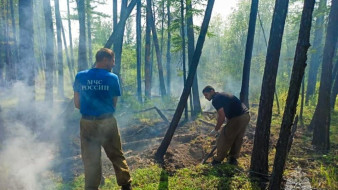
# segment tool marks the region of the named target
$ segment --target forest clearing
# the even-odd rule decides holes
[[[0,0],[0,190],[93,189],[175,189],[270,189],[338,189],[338,101],[338,0],[232,0],[226,1],[212,0]]]

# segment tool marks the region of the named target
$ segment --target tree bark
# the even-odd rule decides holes
[[[92,47],[91,26],[92,15],[91,11],[92,13],[92,8],[90,4],[90,0],[86,0],[87,20],[87,32],[88,30],[87,37],[88,51],[89,65],[92,65],[93,63],[93,56]]]
[[[327,0],[320,0],[318,10],[319,13],[317,17],[316,16],[315,29],[314,36],[313,45],[312,49],[316,51],[311,55],[311,59],[309,65],[309,71],[307,83],[307,88],[305,100],[306,104],[308,105],[310,97],[314,94],[317,80],[317,75],[319,66],[321,62],[320,63],[322,49],[323,47],[322,42],[324,27],[324,19]]]
[[[171,30],[170,32],[171,22],[170,3],[172,1],[167,1],[167,15],[168,19],[167,23],[168,27],[167,34],[167,49],[166,56],[167,60],[166,64],[167,76],[167,93],[170,97],[171,91],[171,51]]]
[[[256,21],[259,1],[257,0],[252,0],[251,5],[248,33],[247,37],[245,55],[244,62],[242,79],[242,83],[240,95],[240,99],[249,109],[249,85],[250,73],[251,61],[253,45],[254,41],[255,31]]]
[[[62,35],[63,41],[65,49],[66,56],[68,67],[70,77],[71,85],[73,85],[74,79],[75,78],[74,75],[74,71],[72,66],[71,57],[70,59],[66,39],[64,28],[62,23],[61,21]]]
[[[80,29],[79,37],[79,41],[78,60],[78,71],[80,71],[84,70],[88,68],[87,56],[86,39],[86,33],[85,10],[85,4],[84,0],[77,0],[77,6],[79,21],[79,31]]]
[[[122,50],[123,43],[125,28],[125,21],[124,25],[120,26],[116,26],[118,27],[122,27],[119,31],[116,27],[116,29],[118,32],[118,36],[119,36],[114,43],[113,47],[115,55],[115,65],[113,69],[114,73],[118,76],[122,84],[122,82],[123,82],[121,78],[121,68]],[[127,0],[122,0],[121,7],[120,18],[124,15],[127,8]]]
[[[209,23],[214,3],[214,0],[208,0],[204,18],[202,24],[200,34],[197,43],[192,62],[189,68],[190,68],[189,71],[187,81],[185,85],[178,105],[176,109],[175,113],[168,129],[163,140],[162,140],[161,144],[157,150],[155,157],[159,160],[163,160],[163,157],[166,152],[169,145],[176,129],[183,112],[185,104],[186,103],[190,93],[194,77],[196,73],[197,68],[202,51],[203,46],[208,28]]]
[[[183,0],[180,1],[181,9],[181,32],[182,44],[181,42],[182,50],[182,57],[183,75],[183,85],[185,85],[186,81],[186,52],[185,34],[184,16],[184,5]],[[188,120],[188,110],[187,101],[185,105],[184,115],[186,120]],[[190,97],[191,99],[191,96]]]
[[[136,43],[137,47],[136,51],[137,55],[137,94],[139,102],[142,102],[142,90],[141,71],[141,57],[142,43],[141,39],[142,35],[141,24],[141,1],[138,1],[137,4],[136,24],[136,35],[137,41]]]
[[[117,26],[117,0],[113,0],[113,30],[115,30]]]
[[[281,126],[280,133],[276,148],[276,152],[273,169],[272,176],[269,186],[269,190],[276,190],[280,189],[283,174],[286,160],[288,152],[289,140],[291,133],[291,129],[295,115],[300,91],[300,89],[304,74],[306,65],[307,55],[308,48],[310,47],[310,36],[312,17],[313,10],[314,8],[315,0],[305,0],[302,14],[300,28],[298,37],[298,41],[295,54],[293,67],[291,76],[289,89],[284,111],[283,118]]]
[[[272,115],[273,99],[275,91],[277,71],[278,67],[282,39],[289,0],[277,0],[275,4],[274,12],[271,27],[270,35],[267,52],[266,60],[266,64],[263,77],[261,93],[258,115],[255,133],[254,145],[251,160],[251,169],[253,172],[260,173],[267,175],[268,173],[268,154],[270,131],[271,117]],[[255,174],[251,173],[253,175]]]
[[[318,102],[316,108],[316,110],[310,125],[312,125],[314,129],[313,136],[312,144],[320,151],[324,153],[328,152],[330,147],[329,131],[330,129],[330,99],[332,83],[332,67],[333,57],[335,52],[337,39],[338,23],[338,0],[333,0],[332,2],[327,29],[327,31],[323,55],[322,65],[321,80],[319,90]]]
[[[55,0],[55,15],[56,21],[57,37],[57,41],[58,63],[57,61],[58,69],[58,95],[60,98],[64,98],[64,83],[63,66],[63,60],[62,43],[62,39],[61,35],[62,29],[62,24],[60,12],[59,7],[59,0]]]
[[[151,34],[150,17],[151,15],[149,11],[146,11],[146,25],[145,44],[145,68],[144,66],[145,72],[145,97],[148,99],[152,98],[151,97],[151,82],[152,84],[151,75],[151,70],[150,55],[151,39]]]
[[[53,92],[54,74],[53,76],[54,68],[54,35],[53,24],[51,8],[50,0],[44,0],[43,3],[44,10],[45,24],[46,39],[45,41],[46,45],[45,46],[45,59],[46,64],[45,75],[46,79],[45,92],[45,101],[52,103],[53,101]]]
[[[33,17],[33,0],[19,0],[19,24],[20,32],[19,59],[19,63],[17,69],[18,79],[23,81],[34,90],[35,82],[35,71],[34,67],[35,63],[34,48],[34,40]]]
[[[67,12],[68,28],[70,48],[71,69],[72,69],[74,75],[74,70],[75,72],[74,68],[75,64],[74,59],[74,53],[73,48],[72,33],[71,24],[70,15],[70,11],[69,0],[67,0]]]
[[[186,0],[187,16],[186,15],[187,22],[188,50],[188,58],[189,66],[190,66],[195,48],[194,38],[193,17],[192,8],[192,4],[191,0]],[[202,112],[199,95],[198,80],[197,73],[196,73],[193,84],[192,88],[192,92],[193,106],[192,116],[195,117]]]
[[[13,51],[12,51],[14,55],[12,61],[13,59],[12,69],[11,67],[12,73],[12,80],[15,81],[17,77],[16,69],[17,63],[19,59],[18,58],[17,36],[15,20],[15,16],[13,0],[10,0],[11,17],[12,23],[13,40],[14,42],[13,47]]]
[[[158,40],[156,29],[155,22],[152,11],[151,2],[151,0],[147,0],[147,14],[149,11],[150,16],[149,17],[150,21],[149,23],[152,30],[153,41],[154,43],[156,54],[158,70],[160,85],[160,89],[161,95],[162,97],[166,96],[166,91],[164,81],[163,73],[162,58],[159,45]]]

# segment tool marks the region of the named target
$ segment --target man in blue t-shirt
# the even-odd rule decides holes
[[[217,148],[217,153],[213,160],[212,165],[220,164],[228,155],[228,163],[234,165],[238,164],[237,160],[242,144],[245,131],[250,119],[248,108],[235,96],[227,93],[221,92],[215,92],[214,88],[210,86],[206,86],[203,90],[203,94],[207,100],[212,101],[212,104],[217,111],[217,123],[215,127],[214,131],[219,132],[219,137],[218,137],[216,146]],[[224,127],[222,127],[226,117],[228,121]]]
[[[79,72],[76,76],[73,88],[74,90],[74,101],[75,107],[79,109],[82,116],[80,123],[81,149],[82,159],[84,164],[85,174],[85,190],[97,190],[100,184],[102,172],[101,165],[101,146],[103,147],[108,157],[112,163],[116,174],[117,182],[125,190],[131,189],[131,179],[127,163],[122,151],[120,136],[118,130],[116,120],[113,115],[115,111],[118,96],[121,96],[119,81],[117,75],[111,73],[112,68],[115,64],[114,59],[114,54],[112,50],[105,48],[101,48],[96,54],[96,64],[95,68]]]

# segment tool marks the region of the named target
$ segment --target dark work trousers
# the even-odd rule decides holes
[[[100,184],[102,172],[101,159],[101,146],[103,147],[108,157],[111,161],[113,165],[116,175],[118,185],[122,186],[130,183],[131,179],[128,166],[125,158],[122,151],[120,136],[117,126],[116,119],[112,116],[104,119],[91,119],[91,120],[82,118],[80,122],[81,149],[81,153],[84,166],[85,174],[85,190],[97,190]]]
[[[237,159],[239,157],[239,153],[243,142],[243,138],[245,133],[246,128],[250,120],[250,116],[248,112],[239,116],[230,119],[226,125],[221,129],[219,137],[217,140],[217,153],[214,159],[217,161],[223,161],[225,157],[229,156]]]

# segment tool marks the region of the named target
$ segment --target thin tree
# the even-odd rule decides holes
[[[87,19],[87,32],[88,30],[87,37],[87,43],[88,51],[89,65],[92,65],[93,64],[93,60],[92,45],[91,28],[92,12],[92,8],[90,4],[90,0],[86,0],[86,7],[87,13],[86,11]]]
[[[122,83],[121,76],[121,68],[122,50],[123,43],[125,28],[125,24],[124,24],[121,29],[118,33],[119,36],[114,43],[113,47],[115,55],[115,65],[113,71],[120,79],[121,84]],[[127,4],[128,0],[122,0],[121,5],[120,17],[122,17],[123,14],[127,14],[125,12],[127,8]],[[117,30],[117,28],[115,28],[114,31]]]
[[[145,43],[145,67],[144,65],[145,73],[145,97],[148,99],[152,98],[151,97],[151,82],[152,84],[151,75],[151,69],[150,56],[151,38],[151,30],[150,17],[151,15],[149,11],[146,11],[146,24]]]
[[[249,94],[249,84],[250,74],[251,60],[253,47],[255,32],[256,21],[258,9],[258,5],[259,1],[257,0],[252,0],[251,4],[251,8],[249,22],[248,34],[247,37],[245,55],[244,62],[242,79],[242,83],[240,95],[240,99],[249,109],[249,98],[248,100]]]
[[[86,35],[85,8],[85,4],[84,0],[77,0],[77,6],[79,21],[79,31],[80,29],[79,38],[78,59],[78,71],[84,70],[88,68],[87,57],[86,39]]]
[[[194,35],[193,15],[192,5],[192,1],[190,0],[186,0],[186,17],[187,27],[188,47],[188,58],[189,66],[190,66],[195,48]],[[192,89],[192,98],[193,102],[192,117],[195,117],[202,112],[199,95],[198,80],[197,73],[196,73],[193,84]]]
[[[50,0],[43,0],[43,4],[45,21],[45,29],[46,37],[45,44],[46,42],[45,49],[45,61],[46,65],[45,74],[46,79],[45,92],[45,101],[52,103],[53,101],[53,90],[54,74],[53,76],[54,68],[54,35],[53,24],[51,8]]]
[[[55,0],[55,13],[57,37],[57,51],[58,57],[57,61],[58,73],[58,95],[60,98],[64,98],[64,83],[63,66],[63,60],[62,43],[62,39],[61,35],[62,31],[62,23],[59,6],[59,0]]]
[[[307,105],[309,102],[310,97],[314,94],[317,80],[317,76],[318,70],[320,63],[321,55],[323,46],[322,41],[324,29],[323,24],[324,26],[324,19],[327,0],[320,0],[318,10],[318,14],[316,18],[315,27],[314,25],[315,30],[314,34],[313,45],[312,50],[313,48],[314,52],[311,56],[310,62],[309,65],[309,72],[307,82],[307,87],[305,101]]]
[[[276,0],[275,5],[274,12],[271,26],[270,35],[267,51],[266,62],[263,78],[259,108],[257,122],[256,126],[254,144],[253,151],[251,159],[251,170],[256,173],[268,174],[268,153],[269,145],[270,129],[272,112],[274,92],[275,92],[276,80],[278,66],[282,39],[289,0]]]
[[[204,18],[202,24],[200,34],[198,38],[196,47],[191,65],[189,67],[189,71],[186,83],[183,90],[181,97],[172,120],[163,140],[162,140],[161,144],[157,150],[155,157],[159,160],[163,160],[163,156],[164,156],[168,148],[175,131],[180,120],[186,103],[190,93],[193,82],[199,62],[200,57],[202,52],[203,46],[208,28],[209,23],[214,3],[214,0],[208,0]]]
[[[160,89],[161,95],[162,97],[166,96],[166,91],[164,81],[163,73],[162,58],[159,45],[157,34],[154,17],[153,14],[151,4],[151,0],[147,0],[147,13],[149,12],[150,14],[149,19],[150,19],[149,23],[152,31],[153,40],[155,48],[157,61],[158,70],[160,85]]]
[[[5,62],[4,57],[5,49],[4,45],[5,37],[5,20],[4,18],[5,6],[0,6],[0,12],[1,10],[0,17],[0,51],[0,86],[4,85],[5,81],[3,73],[5,66]],[[0,3],[1,5],[4,4],[3,0],[1,0]]]
[[[74,72],[72,64],[71,59],[69,56],[68,48],[67,43],[67,42],[64,29],[62,22],[61,21],[62,32],[62,36],[65,49],[66,56],[67,62],[69,73],[71,84],[73,84],[74,78]]]
[[[16,70],[16,65],[18,61],[18,54],[17,39],[16,24],[15,18],[14,5],[13,0],[10,0],[11,19],[12,26],[13,40],[14,42],[13,47],[13,51],[12,51],[14,55],[13,58],[13,62],[12,74],[10,74],[14,77],[11,79],[16,80],[16,75],[17,77]]]
[[[34,41],[33,18],[33,0],[19,0],[19,30],[20,28],[19,37],[20,42],[19,49],[19,61],[17,69],[18,79],[23,81],[34,90],[35,82],[35,72],[34,65],[35,67],[34,46]]]
[[[73,48],[72,33],[71,23],[70,16],[70,9],[69,0],[67,0],[67,16],[68,26],[69,42],[70,50],[71,64],[72,70],[74,73],[74,68],[75,64],[74,59],[74,53]]]
[[[166,56],[167,60],[166,64],[167,76],[167,95],[169,95],[170,97],[171,89],[171,51],[171,33],[170,29],[171,25],[171,21],[170,2],[172,1],[168,0],[167,3],[167,19],[168,17],[167,24],[167,49]]]
[[[334,83],[332,87],[331,99],[330,103],[331,101],[331,109],[334,110],[336,101],[336,99],[338,92],[338,71],[337,73],[338,67],[338,59],[335,64],[335,68],[333,73],[333,77],[332,81],[334,81]]]
[[[319,90],[318,101],[314,115],[310,124],[314,129],[312,143],[318,150],[324,153],[329,151],[330,145],[329,130],[330,132],[330,99],[332,83],[332,67],[333,57],[335,52],[337,39],[338,23],[338,0],[332,0],[331,10],[330,10],[324,49],[323,56],[321,77]]]
[[[182,50],[182,57],[183,75],[183,84],[187,83],[186,82],[186,49],[185,36],[185,32],[184,15],[184,4],[183,0],[180,1],[181,9],[181,32],[182,44],[181,42]],[[187,101],[186,103],[184,112],[185,118],[187,121],[188,119],[188,110]]]
[[[115,30],[117,25],[117,0],[112,0],[113,2],[113,30]]]
[[[283,173],[287,156],[289,143],[289,138],[291,134],[291,129],[297,108],[297,104],[299,96],[301,84],[302,83],[305,70],[306,66],[307,54],[308,49],[310,46],[310,35],[313,9],[314,9],[315,0],[305,0],[301,20],[300,27],[294,60],[287,99],[286,102],[279,137],[276,148],[276,153],[273,168],[272,177],[269,186],[269,190],[276,190],[280,189],[282,178]]]
[[[142,102],[142,90],[141,71],[141,55],[142,43],[141,39],[142,35],[141,24],[141,1],[138,1],[137,4],[136,24],[136,35],[137,41],[136,43],[137,47],[136,51],[137,55],[137,94],[139,102]]]

